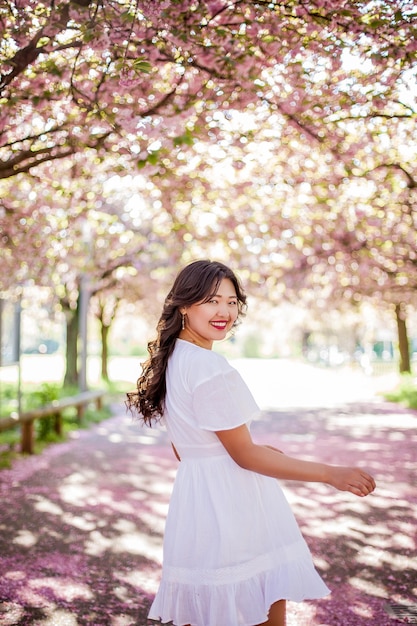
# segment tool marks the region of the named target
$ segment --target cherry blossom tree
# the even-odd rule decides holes
[[[350,303],[355,306],[366,299],[395,311],[399,331],[400,369],[407,372],[410,368],[407,334],[404,316],[407,306],[415,306],[417,234],[414,175],[416,164],[413,150],[416,140],[412,116],[394,119],[388,129],[379,116],[366,120],[361,116],[339,132],[344,144],[357,147],[349,153],[323,142],[309,143],[278,114],[262,121],[259,115],[235,115],[223,132],[223,141],[215,148],[194,146],[193,155],[173,167],[180,181],[177,198],[171,174],[164,180],[159,172],[154,178],[164,205],[177,215],[183,214],[182,227],[197,234],[199,251],[216,251],[242,260],[246,276],[264,294],[277,299],[286,296],[322,310]],[[205,163],[204,178],[199,165],[200,159]]]
[[[77,385],[78,379],[78,342],[82,288],[86,287],[86,296],[93,296],[121,288],[126,276],[138,276],[149,272],[156,259],[160,265],[169,265],[179,247],[170,251],[165,247],[164,216],[155,216],[155,212],[128,202],[135,190],[129,189],[128,195],[120,189],[116,192],[108,186],[108,170],[97,167],[90,173],[88,169],[89,161],[81,154],[61,162],[59,167],[40,166],[24,177],[15,177],[7,182],[8,190],[5,200],[8,210],[1,223],[4,246],[2,250],[2,269],[0,287],[3,292],[34,283],[48,287],[53,301],[59,303],[66,320],[66,366],[65,383]],[[23,213],[19,210],[24,204],[27,210]],[[163,231],[158,235],[158,222]]]
[[[124,268],[151,261],[144,239],[163,236],[180,259],[195,254],[232,250],[235,257],[243,255],[248,279],[276,296],[292,292],[324,302],[342,288],[345,299],[371,293],[382,274],[394,289],[397,272],[389,264],[392,250],[405,251],[402,237],[383,247],[386,240],[377,183],[385,183],[385,210],[394,198],[404,208],[398,189],[409,192],[407,203],[413,202],[414,181],[403,189],[401,180],[415,181],[415,174],[398,148],[407,143],[415,111],[408,86],[415,78],[415,11],[413,2],[327,2],[270,2],[241,0],[102,2],[86,0],[35,3],[15,0],[0,6],[0,18],[4,35],[0,50],[2,74],[0,82],[0,227],[8,271],[2,287],[10,286],[10,276],[54,284],[76,332],[80,277],[85,268],[86,247],[82,237],[82,220],[90,222],[94,235],[89,269],[98,290],[110,289]],[[144,222],[119,207],[102,206],[103,174],[112,170],[127,173],[142,171],[151,186],[144,190],[152,216]],[[363,181],[369,206],[349,199],[356,180]],[[358,285],[354,267],[364,268]],[[67,359],[74,374],[75,355]],[[387,134],[384,123],[398,130]],[[55,268],[51,274],[44,258]],[[415,265],[410,257],[407,272]],[[363,279],[368,272],[375,282]],[[412,213],[408,224],[415,229]]]
[[[401,66],[408,66],[415,53],[415,41],[411,34],[415,17],[413,3],[402,0],[369,3],[361,1],[320,2],[225,0],[122,1],[70,0],[34,2],[27,0],[7,0],[0,9],[3,36],[0,54],[2,72],[0,82],[1,105],[0,176],[6,178],[25,172],[42,163],[63,158],[88,148],[103,154],[113,151],[140,163],[157,160],[160,149],[165,146],[169,150],[180,141],[189,141],[193,135],[203,133],[215,140],[217,131],[212,112],[246,108],[251,103],[267,102],[297,125],[299,113],[312,112],[320,124],[328,96],[337,97],[343,103],[363,99],[363,94],[350,86],[342,50],[354,48],[356,56],[371,59],[373,69],[384,76],[392,58]],[[315,96],[315,77],[323,68],[334,78],[320,94],[320,100],[311,108],[311,96]],[[264,68],[272,68],[277,76],[272,86],[261,76]],[[346,90],[340,90],[340,81],[346,83]],[[394,70],[384,80],[391,81]]]

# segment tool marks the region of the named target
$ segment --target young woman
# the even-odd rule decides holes
[[[222,263],[202,260],[190,264],[179,273],[166,299],[157,328],[157,338],[148,345],[149,356],[137,384],[137,391],[128,395],[128,405],[148,426],[162,417],[180,463],[172,495],[165,529],[162,580],[148,617],[178,626],[253,626],[258,625],[283,626],[285,622],[285,600],[299,601],[324,597],[329,591],[314,568],[310,553],[277,480],[284,479],[325,483],[360,496],[368,495],[376,488],[373,478],[361,469],[296,460],[271,447],[254,444],[250,434],[250,422],[260,412],[249,390],[236,370],[230,366],[224,357],[212,351],[214,341],[224,339],[245,311],[246,297],[235,274]]]

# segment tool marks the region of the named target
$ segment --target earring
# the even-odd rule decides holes
[[[185,328],[185,314],[182,314],[182,322],[181,327],[182,325],[182,330],[186,329]]]

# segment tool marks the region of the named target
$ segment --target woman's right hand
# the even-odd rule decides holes
[[[374,478],[368,473],[360,468],[339,466],[329,466],[329,477],[327,483],[339,490],[351,492],[355,495],[362,497],[366,496],[373,492],[376,486]]]

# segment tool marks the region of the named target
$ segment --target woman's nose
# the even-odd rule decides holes
[[[220,302],[218,306],[218,314],[225,318],[229,317],[229,312],[228,308],[227,303],[224,303]]]

